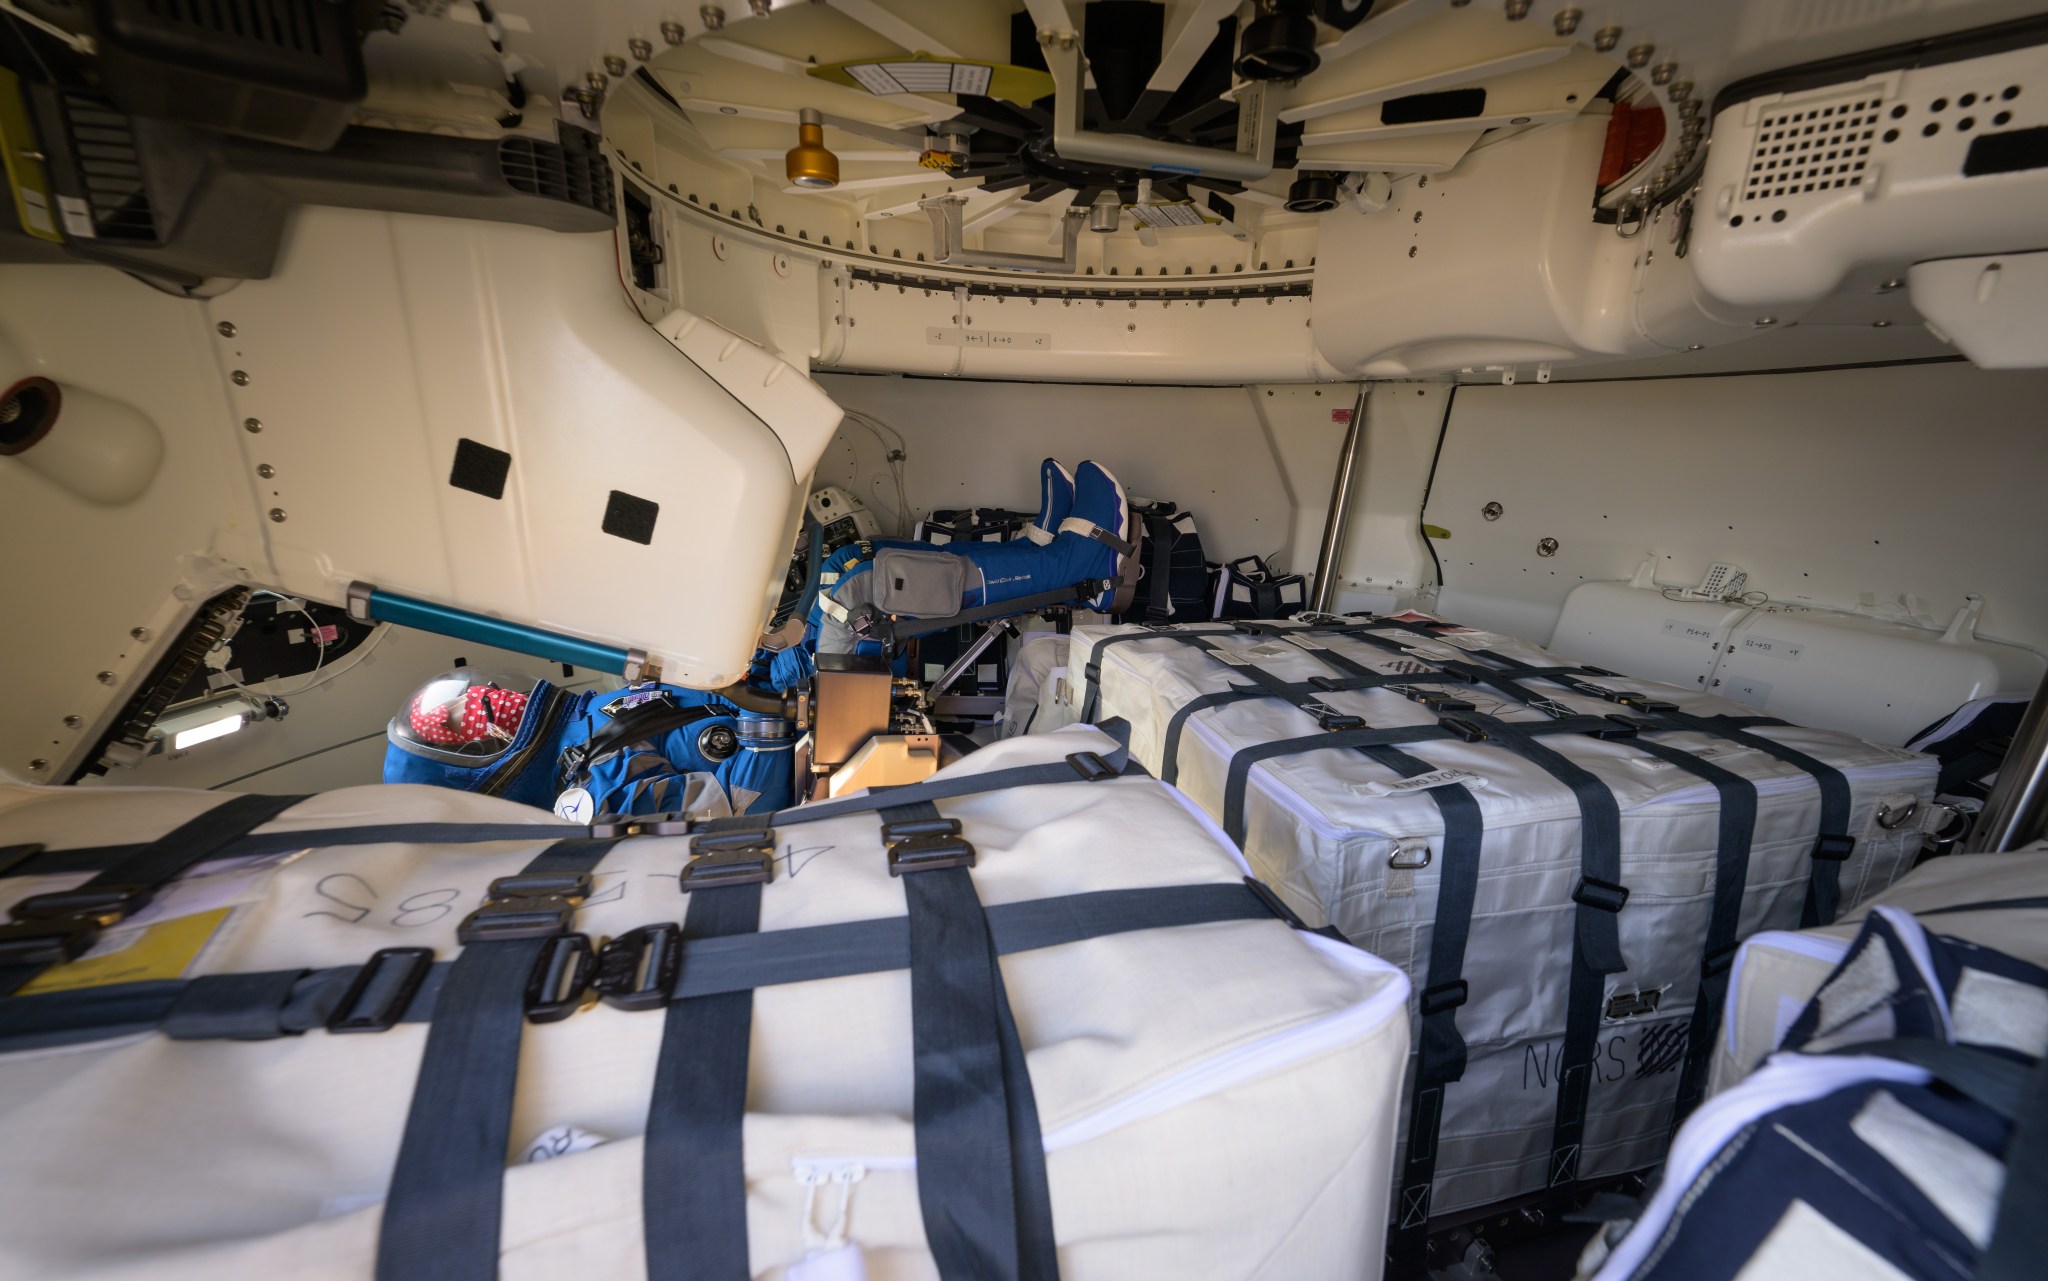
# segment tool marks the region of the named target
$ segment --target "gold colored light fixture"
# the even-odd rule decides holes
[[[799,112],[799,141],[786,155],[786,172],[788,180],[794,185],[811,189],[827,189],[837,186],[839,179],[839,164],[837,156],[823,145],[823,117],[816,109],[804,108]]]

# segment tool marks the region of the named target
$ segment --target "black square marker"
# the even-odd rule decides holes
[[[462,437],[457,444],[449,481],[451,486],[494,499],[502,499],[512,459],[511,453]]]
[[[604,533],[643,544],[651,544],[659,507],[657,503],[620,491],[611,491],[601,527]]]

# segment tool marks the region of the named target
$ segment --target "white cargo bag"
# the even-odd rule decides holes
[[[1417,991],[1417,1058],[1406,1163],[1396,1210],[1397,1250],[1416,1250],[1426,1220],[1550,1188],[1561,1199],[1574,1181],[1644,1168],[1660,1158],[1678,1100],[1699,1097],[1728,961],[1740,936],[1801,923],[1810,892],[1817,920],[1886,886],[1910,864],[1920,833],[1879,826],[1930,798],[1936,763],[1911,753],[1757,717],[1725,700],[1574,665],[1518,640],[1421,619],[1315,618],[1173,629],[1076,627],[1069,666],[1078,714],[1128,719],[1134,756],[1218,818],[1260,875],[1313,925],[1327,924],[1408,972]],[[1775,748],[1828,774],[1826,797],[1810,770],[1769,754]]]
[[[1722,1029],[1713,1058],[1708,1090],[1715,1094],[1739,1082],[1781,1044],[1787,1029],[1845,955],[1867,916],[1879,905],[1914,913],[1930,931],[1993,949],[2038,965],[2048,966],[2048,841],[2021,850],[1998,854],[1957,855],[1931,860],[1831,926],[1799,931],[1767,931],[1745,940],[1734,961]]]
[[[51,966],[0,1011],[0,1276],[45,1278],[572,1277],[932,1278],[1357,1277],[1378,1271],[1397,1102],[1408,1046],[1403,975],[1360,949],[1281,923],[1216,828],[1170,787],[1116,770],[1122,755],[1107,734],[1078,728],[996,744],[887,799],[835,801],[775,815],[770,837],[744,819],[713,821],[716,852],[690,854],[692,836],[634,835],[609,846],[579,907],[518,876],[539,855],[589,858],[590,834],[523,806],[429,787],[362,787],[311,797],[244,837],[216,833],[207,859],[77,961]],[[133,865],[134,850],[223,803],[204,792],[5,787],[0,801],[0,907],[79,884],[83,872]],[[605,1004],[506,959],[577,959],[571,935],[515,937],[523,926],[565,913],[589,940],[682,921],[681,962],[598,966]],[[374,951],[432,949],[418,995],[393,994],[411,953],[386,953],[382,978],[343,998]],[[1030,1171],[1042,1152],[1058,1269],[1035,1230]],[[473,911],[488,939],[458,946],[458,928]],[[685,896],[677,875],[685,867],[715,879]],[[936,795],[937,823],[899,807]],[[772,864],[772,882],[743,882],[749,864]],[[934,1221],[957,1261],[935,1261]]]

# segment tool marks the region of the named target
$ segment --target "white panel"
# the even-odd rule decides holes
[[[1992,639],[2048,648],[2048,577],[2044,577],[2036,491],[2048,459],[2038,408],[2048,397],[2048,376],[2031,373],[1988,374],[1959,363],[1738,377],[1460,388],[1426,518],[1453,531],[1440,546],[1448,586],[1441,603],[1450,616],[1541,640],[1548,635],[1567,593],[1583,581],[1627,579],[1647,553],[1657,556],[1659,582],[1692,586],[1714,560],[1732,562],[1750,572],[1747,587],[1781,601],[1903,615],[1902,597],[1938,627],[1973,593],[1985,599],[1979,634]],[[1494,500],[1504,505],[1503,518],[1488,523],[1480,510]],[[1554,558],[1536,552],[1545,537],[1559,540]]]
[[[1195,513],[1209,560],[1285,551],[1293,543],[1296,512],[1274,450],[1249,399],[1258,389],[1142,387],[962,382],[823,374],[819,381],[846,408],[870,413],[902,433],[908,445],[907,486],[915,510],[976,505],[1036,510],[1038,462],[1051,455],[1071,467],[1090,457],[1107,466],[1134,495],[1175,501]],[[839,484],[884,512],[894,506],[893,490],[877,439],[849,421],[819,467],[818,482]],[[1297,393],[1311,407],[1288,411],[1312,419],[1329,400],[1348,407],[1353,388],[1325,388],[1322,399]],[[1322,511],[1328,492],[1310,481],[1310,493],[1296,494],[1303,507]]]
[[[1233,383],[1329,380],[1334,372],[1317,355],[1308,325],[1312,301],[1306,296],[1184,301],[1001,298],[978,293],[961,300],[955,292],[846,280],[844,315],[829,322],[845,331],[844,345],[829,361],[838,368],[972,377],[1149,382]],[[1029,288],[1032,278],[1020,275],[1017,284]]]
[[[2039,211],[2048,204],[2048,168],[1968,174],[1965,165],[1990,136],[2048,125],[2048,44],[1961,61],[1944,62],[1794,93],[1767,95],[1731,106],[1716,117],[1692,238],[1702,280],[1715,295],[1748,306],[1817,301],[1858,266],[2042,248],[2048,234]]]
[[[1341,208],[1320,219],[1314,329],[1317,346],[1334,367],[1368,376],[1395,377],[1467,367],[1571,360],[1583,352],[1623,353],[1649,346],[1633,329],[1633,244],[1591,221],[1591,203],[1607,117],[1591,111],[1569,123],[1538,129],[1470,153],[1451,174],[1398,182],[1388,207],[1372,215]]]
[[[2048,366],[2048,251],[1918,263],[1907,273],[1913,305],[1982,368],[2022,368]]]
[[[1360,608],[1386,612],[1434,579],[1428,552],[1420,536],[1417,509],[1429,469],[1450,389],[1446,384],[1373,383],[1367,410],[1367,435],[1363,444],[1340,563],[1338,604],[1345,609]],[[1391,593],[1395,601],[1379,599]]]
[[[1684,687],[1704,689],[1733,630],[1751,611],[1742,605],[1667,599],[1661,592],[1620,583],[1588,582],[1579,584],[1568,595],[1550,644],[1560,651],[1615,671]]]
[[[124,401],[146,414],[164,435],[165,458],[146,492],[118,508],[87,503],[12,459],[0,459],[0,534],[11,548],[4,575],[9,606],[0,610],[0,666],[14,676],[0,720],[0,769],[32,782],[60,781],[142,679],[153,660],[150,638],[175,630],[204,594],[187,587],[182,555],[207,548],[254,563],[261,553],[254,471],[268,438],[234,429],[212,345],[218,342],[199,303],[179,300],[103,266],[0,266],[0,344],[21,352],[29,367],[0,374],[0,386],[30,372]]]
[[[756,351],[757,363],[787,372],[775,394],[798,396],[804,426],[783,438],[632,312],[621,293],[610,235],[569,235],[499,224],[312,208],[300,214],[279,272],[206,304],[209,315],[238,325],[231,358],[249,379],[229,391],[235,415],[264,419],[266,458],[277,469],[261,500],[287,517],[267,524],[274,585],[333,603],[351,580],[657,655],[671,680],[717,686],[738,678],[751,652],[796,519],[799,487],[838,412],[801,374]],[[463,437],[513,454],[502,501],[451,486],[451,458]],[[650,543],[602,530],[614,491],[659,505]],[[662,592],[621,590],[633,580],[664,583]]]
[[[2039,684],[2044,664],[2036,653],[1979,641],[1966,633],[1947,639],[1939,630],[1772,603],[1752,614],[1728,637],[1722,661],[1712,680],[1713,691],[1796,723],[1829,725],[1882,743],[1901,744],[1969,701],[2001,694],[2031,695]]]

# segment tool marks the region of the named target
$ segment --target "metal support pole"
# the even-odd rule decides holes
[[[1970,834],[1964,850],[1969,853],[2002,852],[2018,848],[2042,837],[2048,825],[2048,677],[2044,677],[2019,725],[1985,805]]]
[[[966,672],[972,668],[983,653],[995,642],[1009,633],[1011,624],[1008,619],[997,619],[989,622],[981,636],[946,669],[928,691],[929,695],[935,698],[943,693]]]
[[[1371,388],[1363,384],[1351,413],[1351,419],[1338,460],[1315,575],[1310,610],[1321,613],[1331,612],[1336,596],[1336,581],[1348,517],[1349,498],[1365,428],[1365,414]]]

